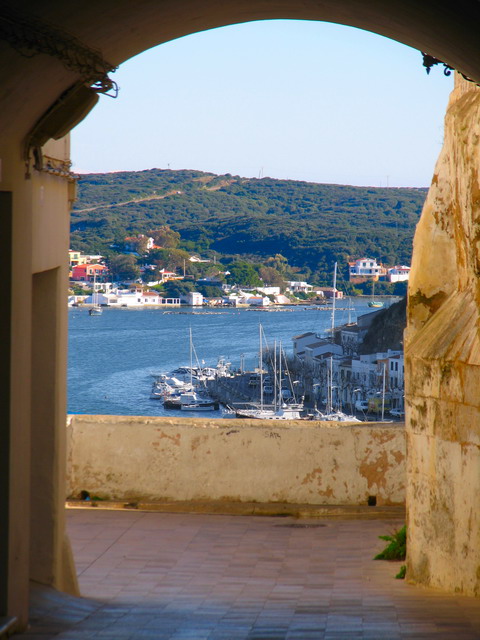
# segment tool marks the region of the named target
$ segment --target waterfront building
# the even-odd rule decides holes
[[[361,283],[373,280],[377,281],[381,277],[386,275],[386,269],[382,265],[377,263],[376,259],[368,258],[361,258],[349,263],[349,281],[353,283]]]
[[[96,263],[95,264],[83,263],[85,264],[80,264],[73,267],[71,278],[74,281],[93,283],[95,279],[98,282],[105,282],[108,276],[108,269],[105,265]]]
[[[400,266],[396,266],[387,269],[387,280],[393,283],[397,282],[408,281],[411,269],[409,266],[401,265]]]
[[[287,281],[287,290],[293,293],[308,293],[312,292],[314,287],[306,282],[300,281]]]
[[[181,297],[181,301],[186,304],[190,306],[203,306],[203,296],[200,292],[190,291],[185,294],[185,295]]]
[[[315,289],[316,296],[323,297],[326,299],[343,299],[344,295],[343,291],[336,289],[334,291],[333,287],[319,287]]]
[[[97,293],[95,297],[95,303],[107,307],[125,307],[130,308],[149,307],[171,305],[180,305],[180,298],[165,298],[156,292],[150,291],[144,291],[140,289],[115,289],[107,292]],[[94,303],[92,294],[82,300],[86,305]]]

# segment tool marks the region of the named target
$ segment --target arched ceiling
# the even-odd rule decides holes
[[[357,0],[137,0],[102,0],[98,2],[66,2],[62,0],[45,0],[41,4],[36,0],[14,0],[0,9],[0,15],[10,15],[10,27],[14,23],[30,26],[34,22],[36,28],[51,34],[53,29],[67,38],[73,35],[86,48],[98,51],[104,59],[114,66],[151,47],[188,34],[224,25],[264,19],[298,19],[328,21],[356,27],[380,34],[429,53],[480,82],[480,2],[473,0]],[[80,78],[75,70],[67,68],[55,54],[43,52],[28,58],[22,55],[22,47],[17,41],[14,48],[4,40],[5,34],[0,19],[0,107],[2,114],[0,133],[5,135],[13,128],[24,135],[59,96]]]

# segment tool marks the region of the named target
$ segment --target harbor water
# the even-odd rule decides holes
[[[292,353],[292,337],[310,331],[324,335],[331,325],[331,310],[298,306],[270,311],[228,308],[215,309],[189,308],[166,312],[161,309],[104,309],[101,316],[90,316],[86,308],[69,309],[68,407],[68,413],[85,414],[158,416],[172,415],[159,400],[149,399],[154,374],[167,373],[178,367],[189,365],[189,331],[191,327],[196,353],[201,364],[214,366],[220,356],[224,356],[235,369],[253,370],[258,364],[259,338],[259,323],[263,328],[268,342],[281,341],[287,355]],[[336,326],[356,319],[358,315],[371,312],[366,297],[352,301],[353,309],[347,312],[344,301],[337,301]],[[208,417],[222,417],[222,411],[208,412]],[[206,416],[204,413],[187,412],[190,417]]]

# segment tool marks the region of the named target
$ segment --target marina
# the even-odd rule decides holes
[[[160,310],[148,309],[105,309],[101,316],[91,318],[86,309],[76,308],[69,309],[68,412],[79,414],[160,416],[173,415],[157,400],[151,399],[152,376],[173,371],[189,364],[189,329],[191,328],[200,363],[215,367],[220,354],[230,363],[232,370],[253,371],[258,367],[258,337],[259,317],[270,342],[281,341],[288,358],[292,351],[292,336],[303,332],[314,331],[324,334],[330,325],[330,314],[323,311],[307,310],[303,307],[293,307],[290,313],[252,313],[245,309],[231,308],[212,315],[209,310],[185,309],[181,315],[165,314]],[[367,299],[361,298],[352,300],[353,310],[345,311],[337,310],[338,323],[347,322],[349,315],[353,318],[369,311]],[[209,412],[209,417],[233,416],[220,408]],[[237,402],[250,402],[251,398],[238,396]],[[205,415],[191,410],[192,417]]]
[[[163,314],[160,310],[146,309],[105,309],[101,317],[90,317],[85,309],[74,308],[69,310],[68,412],[72,413],[114,415],[172,415],[158,400],[151,400],[152,374],[168,373],[189,364],[189,347],[188,334],[191,326],[200,360],[214,367],[221,353],[236,368],[252,369],[257,366],[258,344],[255,338],[258,332],[258,315],[242,309],[227,309],[221,313],[212,314],[207,311],[187,309],[181,314]],[[279,313],[261,315],[269,334],[280,336],[287,345],[296,330],[311,329],[317,322],[316,314],[296,310],[292,313]],[[211,411],[208,417],[222,417],[222,411]]]

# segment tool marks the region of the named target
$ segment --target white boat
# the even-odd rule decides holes
[[[210,411],[219,409],[219,403],[211,398],[202,396],[195,391],[188,393],[180,394],[180,409],[183,411]]]
[[[102,315],[103,311],[101,306],[98,303],[98,294],[96,290],[96,272],[94,275],[93,289],[92,298],[92,306],[88,311],[90,316],[97,316]]]
[[[302,415],[303,405],[299,404],[293,405],[282,404],[282,407],[272,408],[266,408],[268,407],[249,409],[238,409],[234,412],[237,417],[244,418],[268,420],[302,420],[306,419]]]
[[[346,414],[340,410],[341,408],[334,409],[333,404],[333,357],[330,355],[330,364],[329,369],[327,372],[327,394],[326,409],[325,413],[317,411],[318,416],[317,419],[323,421],[348,422],[360,422],[362,421],[355,416]]]
[[[348,422],[356,422],[358,423],[362,421],[353,415],[348,415],[340,411],[332,411],[329,413],[322,414],[321,411],[316,419],[323,421]]]

